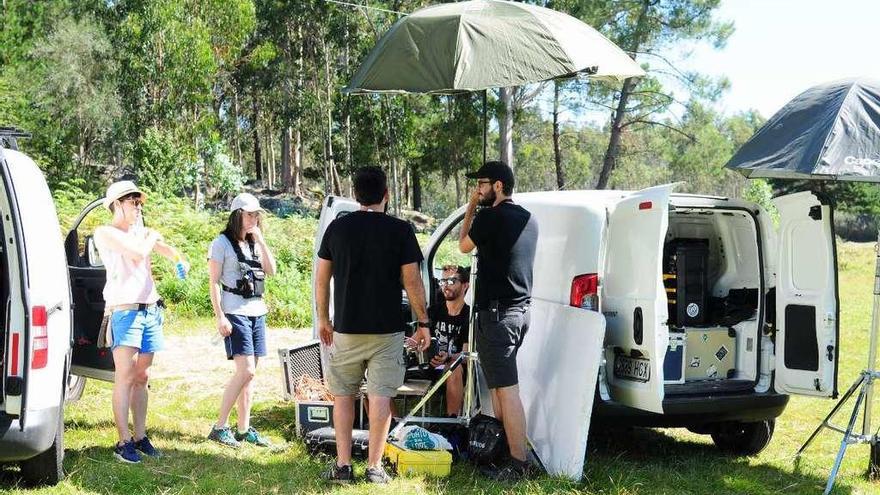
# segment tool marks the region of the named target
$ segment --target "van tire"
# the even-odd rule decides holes
[[[87,379],[85,377],[77,375],[69,374],[67,380],[65,398],[66,402],[75,402],[79,400],[83,393]]]
[[[24,480],[31,485],[55,486],[64,478],[63,464],[64,454],[64,427],[63,412],[59,412],[59,419],[54,440],[51,446],[44,452],[30,459],[25,460],[20,462],[21,473]]]
[[[717,430],[710,435],[717,447],[724,453],[739,456],[750,456],[758,454],[770,443],[775,427],[775,419],[756,422],[733,422],[719,424]]]

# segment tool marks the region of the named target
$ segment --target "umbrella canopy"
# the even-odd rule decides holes
[[[422,9],[397,21],[379,41],[363,63],[345,91],[350,93],[373,92],[454,93],[520,85],[585,72],[593,77],[617,80],[644,75],[642,69],[621,49],[588,25],[568,15],[553,10],[526,4],[495,0],[474,0],[463,2],[441,4]]]
[[[859,181],[880,182],[880,81],[869,79],[848,79],[812,87],[794,98],[764,124],[737,152],[726,165],[750,178],[772,178]]]

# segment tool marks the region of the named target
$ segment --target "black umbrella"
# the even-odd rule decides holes
[[[794,98],[764,124],[749,141],[742,146],[726,165],[750,178],[805,179],[880,182],[880,81],[863,78],[836,81],[812,87]]]

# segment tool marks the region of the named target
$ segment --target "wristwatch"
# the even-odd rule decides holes
[[[418,321],[417,323],[417,327],[422,328],[430,328],[430,321]]]

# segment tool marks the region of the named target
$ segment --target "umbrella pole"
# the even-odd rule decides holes
[[[484,89],[482,93],[482,101],[483,123],[483,163],[486,163],[487,159],[487,137],[488,129],[487,106],[487,91],[489,90]]]

